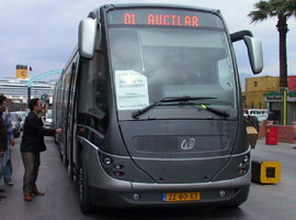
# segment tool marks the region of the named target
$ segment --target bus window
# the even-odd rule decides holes
[[[148,89],[147,94],[136,94],[148,96],[149,101],[144,105],[138,105],[144,107],[151,103],[164,97],[193,96],[211,96],[216,97],[221,103],[225,103],[224,107],[229,108],[235,108],[235,102],[234,77],[232,64],[229,49],[226,45],[227,39],[224,31],[202,30],[198,31],[185,29],[133,28],[126,27],[125,29],[119,28],[109,28],[112,59],[113,74],[120,70],[136,71],[137,74],[145,76],[147,79]],[[135,105],[129,105],[135,107],[139,99],[134,99]],[[127,97],[130,101],[133,98]],[[135,91],[128,94],[137,93]],[[137,108],[131,107],[130,110]],[[129,110],[127,107],[123,110]]]
[[[94,60],[89,65],[85,65],[81,68],[90,69],[90,71],[83,71],[83,74],[81,74],[80,86],[80,90],[78,110],[79,113],[84,113],[93,115],[101,119],[105,117],[107,109],[106,104],[107,100],[106,99],[106,72],[104,66],[104,59],[101,54],[97,53]]]

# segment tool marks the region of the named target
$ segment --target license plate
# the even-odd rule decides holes
[[[185,192],[181,193],[167,193],[163,194],[163,201],[166,202],[174,202],[191,201],[197,201],[201,199],[200,197],[200,193],[198,192]]]

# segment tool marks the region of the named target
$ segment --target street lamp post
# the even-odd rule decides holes
[[[27,100],[28,106],[31,98],[31,88],[29,84],[27,87]]]
[[[283,125],[286,126],[287,124],[287,89],[286,87],[283,91]]]

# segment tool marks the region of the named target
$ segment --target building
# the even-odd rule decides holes
[[[288,79],[288,89],[289,91],[293,91],[296,92],[296,75],[292,75],[294,76],[289,76]]]
[[[278,88],[278,90],[269,91],[269,92],[264,94],[264,97],[267,104],[267,107],[270,112],[274,112],[278,117],[278,120],[280,124],[285,124],[284,122],[288,123],[286,124],[291,124],[291,122],[295,122],[296,120],[296,76],[294,75],[292,76],[288,76],[288,88]]]
[[[28,86],[25,84],[30,80],[28,79],[13,79],[4,78],[0,79],[0,92],[13,101],[17,102],[26,103],[27,103],[28,99]],[[30,95],[31,93],[30,98],[41,98],[42,95],[46,94],[46,97],[52,97],[54,89],[55,84],[50,82],[45,81],[37,80],[30,85],[30,91],[31,89]]]
[[[279,77],[268,76],[248,78],[245,79],[245,87],[246,91],[242,92],[243,100],[243,105],[245,109],[252,109],[256,108],[261,109],[266,109],[270,112],[273,112],[276,117],[276,122],[280,124],[284,124],[285,120],[287,124],[289,124],[296,121],[296,76],[294,75],[292,76],[288,76],[288,88],[280,88]]]
[[[271,91],[278,91],[279,85],[280,82],[278,77],[268,76],[264,76],[262,77],[245,78],[245,92],[242,92],[243,100],[243,107],[246,109],[255,109],[253,108],[262,109],[267,109],[267,103],[263,95]]]

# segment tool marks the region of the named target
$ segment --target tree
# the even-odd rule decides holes
[[[280,76],[280,87],[287,87],[287,51],[286,38],[288,30],[287,20],[292,16],[296,16],[296,0],[269,0],[267,1],[261,1],[255,4],[255,8],[258,10],[252,11],[247,15],[251,18],[252,23],[256,22],[260,22],[270,17],[277,17],[277,23],[276,27],[279,33],[279,62],[280,68],[279,66]]]

